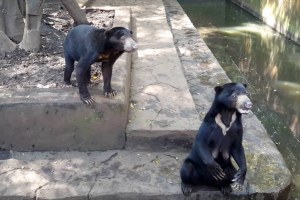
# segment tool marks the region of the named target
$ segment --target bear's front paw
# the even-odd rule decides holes
[[[69,81],[65,81],[63,82],[66,87],[77,87],[77,84],[73,82]]]
[[[71,85],[71,81],[69,80],[64,80],[64,84],[67,85]]]
[[[95,103],[95,100],[93,96],[89,96],[85,97],[81,97],[81,99],[85,104],[92,105]]]
[[[104,96],[108,98],[111,98],[117,95],[117,91],[116,91],[112,89],[110,91],[106,91],[104,92]]]
[[[231,185],[232,187],[235,191],[242,191],[243,189],[243,184],[237,183],[239,182],[235,182]]]
[[[246,170],[241,169],[240,168],[236,174],[235,173],[233,180],[232,178],[232,182],[234,182],[232,186],[235,190],[242,190],[244,181],[245,180]]]
[[[221,167],[218,163],[214,162],[214,163],[209,165],[208,167],[209,167],[208,169],[213,177],[216,181],[220,181],[224,179],[226,175]]]

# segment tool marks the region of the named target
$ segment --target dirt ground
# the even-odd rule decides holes
[[[5,55],[5,57],[0,59],[0,89],[5,88],[42,88],[65,87],[63,83],[64,64],[65,64],[63,53],[63,47],[62,45],[66,35],[73,26],[73,21],[69,14],[61,4],[59,1],[50,1],[45,4],[43,14],[41,32],[41,48],[39,52],[35,53],[27,52],[18,48],[14,51]],[[113,23],[114,15],[114,11],[109,11],[90,9],[86,11],[88,21],[93,23],[94,26],[101,28],[111,28]],[[100,83],[100,68],[98,64],[94,64],[92,68],[93,79],[95,84]],[[73,73],[71,78],[75,81],[75,73]]]

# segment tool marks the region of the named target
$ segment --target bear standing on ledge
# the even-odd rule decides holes
[[[132,38],[132,32],[125,28],[121,27],[115,27],[109,30],[101,29],[88,25],[79,25],[71,30],[67,35],[64,44],[65,67],[64,78],[64,82],[69,85],[71,84],[70,80],[74,67],[74,62],[78,61],[76,68],[76,77],[79,89],[80,99],[87,104],[94,104],[94,99],[90,94],[87,88],[87,84],[90,82],[91,74],[91,65],[96,62],[103,62],[101,67],[104,83],[104,95],[107,97],[111,97],[116,95],[116,91],[111,88],[112,67],[115,62],[123,52],[131,52],[137,49],[137,43]]]
[[[232,192],[231,183],[235,183],[240,190],[244,182],[247,169],[246,164],[246,160],[242,144],[243,130],[241,118],[241,114],[247,114],[253,106],[247,95],[245,84],[237,83],[229,83],[222,86],[216,86],[215,89],[216,94],[212,105],[205,117],[202,123],[197,135],[191,151],[189,155],[184,162],[180,172],[182,182],[181,186],[184,195],[190,195],[193,185],[203,185],[219,187],[225,195]],[[238,172],[231,163],[231,156],[233,157],[239,168]]]

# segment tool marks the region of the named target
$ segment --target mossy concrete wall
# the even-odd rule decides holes
[[[279,32],[285,35],[300,45],[300,19],[299,15],[300,11],[300,1],[296,0],[230,0],[237,4],[241,7],[264,21],[265,23],[274,28]]]

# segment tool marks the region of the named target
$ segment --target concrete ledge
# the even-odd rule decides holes
[[[102,93],[97,89],[91,90],[92,94],[100,93],[96,97],[97,103],[94,109],[83,104],[78,98],[78,93],[76,88],[71,88],[72,92],[65,89],[45,92],[35,92],[26,89],[26,93],[30,92],[30,95],[34,95],[38,102],[34,102],[33,99],[19,103],[2,103],[0,107],[1,116],[0,117],[0,130],[1,134],[0,143],[2,149],[11,149],[19,151],[51,151],[74,150],[95,150],[120,149],[124,147],[125,139],[125,129],[127,122],[127,105],[124,94],[120,93],[117,99],[112,100],[99,97]],[[11,98],[15,100],[14,95],[24,95],[19,91],[13,93]],[[60,99],[55,103],[55,98]]]
[[[40,200],[60,199],[113,200],[117,199],[126,200],[134,200],[138,199],[145,200],[168,200],[201,199],[217,200],[228,199],[232,200],[245,199],[278,199],[280,200],[287,199],[285,195],[278,193],[271,188],[276,187],[280,188],[286,179],[287,173],[285,166],[281,165],[277,162],[274,162],[274,170],[282,171],[280,175],[271,171],[257,171],[257,169],[249,168],[246,178],[246,182],[243,191],[235,191],[229,196],[224,196],[218,189],[204,187],[195,189],[200,191],[193,193],[191,197],[184,197],[181,191],[180,186],[181,181],[179,175],[179,170],[186,153],[172,152],[159,153],[155,152],[133,151],[106,151],[104,152],[91,152],[87,153],[79,152],[44,152],[46,153],[33,152],[22,153],[12,152],[9,159],[0,161],[0,200],[15,199],[13,200],[30,199]],[[271,181],[274,179],[279,180],[271,187],[266,187],[264,182]],[[268,162],[270,155],[266,152],[264,161]],[[257,184],[258,180],[263,184]],[[252,180],[255,176],[256,180]]]
[[[193,99],[189,91],[187,83],[182,70],[180,61],[173,42],[173,38],[166,20],[164,6],[160,0],[155,0],[150,3],[140,4],[132,7],[133,19],[133,28],[136,29],[136,37],[139,43],[139,48],[137,52],[133,57],[132,68],[131,96],[130,103],[129,121],[126,133],[127,140],[126,149],[134,149],[153,150],[158,151],[163,149],[167,150],[173,147],[177,148],[174,138],[179,142],[188,143],[193,143],[189,139],[193,138],[199,127],[199,120]]]
[[[196,135],[196,130],[187,130],[140,130],[130,131],[130,135],[126,142],[126,150],[137,150],[150,151],[165,152],[172,150],[177,151],[185,151],[188,149],[190,149],[194,141],[195,133]]]
[[[103,98],[102,85],[90,89],[91,94],[96,97],[96,105],[93,107],[86,106],[80,101],[77,88],[49,89],[22,89],[0,90],[0,149],[23,151],[49,151],[78,150],[82,151],[93,150],[122,149],[125,144],[125,131],[127,123],[131,58],[131,54],[124,53],[117,61],[114,66],[112,81],[112,87],[118,91],[118,95],[113,99]],[[114,26],[124,26],[130,28],[130,10],[126,8],[114,8],[115,12],[115,19]]]

